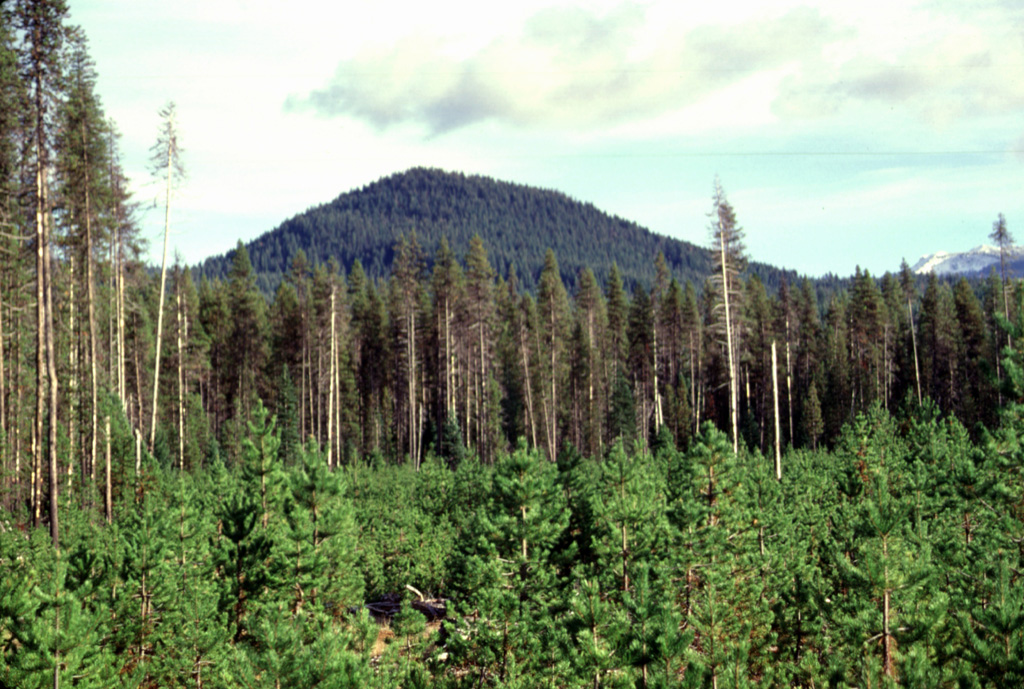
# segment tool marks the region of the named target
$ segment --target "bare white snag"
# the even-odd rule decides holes
[[[159,159],[161,166],[159,170],[165,177],[166,184],[165,207],[165,218],[158,312],[157,330],[149,448],[152,453],[155,440],[158,404],[159,380],[162,339],[163,309],[165,297],[169,231],[171,211],[171,198],[176,172],[179,177],[184,175],[180,160],[175,104],[171,101],[159,112],[162,122],[157,142],[153,148],[154,172],[158,172],[155,165]]]

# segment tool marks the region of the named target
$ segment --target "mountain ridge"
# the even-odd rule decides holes
[[[690,280],[698,289],[712,270],[711,250],[685,241],[657,234],[633,222],[600,210],[593,203],[575,200],[564,193],[476,175],[418,167],[383,177],[289,218],[270,231],[245,244],[262,291],[271,294],[300,248],[314,266],[335,259],[347,273],[357,257],[371,279],[388,276],[396,242],[414,232],[430,263],[444,235],[456,255],[463,257],[473,234],[480,234],[496,272],[505,277],[513,264],[522,288],[534,288],[548,248],[554,250],[564,282],[572,288],[581,269],[590,267],[603,285],[614,261],[628,290],[638,283],[648,288],[653,283],[655,257],[662,251],[672,275],[682,282]],[[747,271],[757,273],[769,289],[775,289],[784,275],[793,284],[798,273],[751,260]],[[203,260],[195,269],[197,277],[226,278],[234,251]]]
[[[938,251],[921,256],[911,269],[917,275],[934,274],[941,277],[960,275],[971,277],[980,277],[993,268],[998,268],[1000,261],[1000,251],[998,247],[982,244],[967,251],[957,252]],[[1024,247],[1011,246],[1007,253],[1007,264],[1009,269],[1018,275],[1024,266]]]

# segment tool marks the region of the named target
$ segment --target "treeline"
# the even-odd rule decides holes
[[[197,294],[186,285],[183,304],[196,355],[209,360],[188,366],[209,418],[210,436],[230,458],[238,448],[236,409],[249,409],[257,395],[276,411],[294,403],[299,418],[298,438],[315,437],[339,463],[375,453],[417,464],[429,445],[446,455],[448,444],[459,441],[488,463],[523,438],[553,459],[567,442],[589,456],[601,456],[617,437],[642,447],[665,425],[682,447],[705,420],[730,429],[729,370],[720,285],[711,273],[699,289],[672,279],[663,257],[654,258],[655,286],[625,292],[615,263],[604,286],[589,269],[580,272],[574,295],[565,288],[554,251],[548,251],[535,296],[520,288],[516,273],[497,275],[478,236],[460,261],[443,241],[430,270],[415,233],[396,244],[394,270],[389,280],[368,280],[358,261],[346,277],[334,263],[312,267],[300,252],[269,306],[261,301],[245,248],[239,244],[228,281],[201,281]],[[730,278],[739,432],[744,444],[767,453],[776,441],[774,391],[778,391],[779,445],[800,448],[832,443],[843,426],[878,400],[887,410],[932,399],[943,413],[958,417],[974,435],[995,423],[1002,372],[997,353],[1009,341],[995,320],[1004,313],[1003,284],[995,275],[976,285],[929,280],[923,292],[905,264],[902,273],[877,279],[858,269],[850,285],[821,308],[809,279],[770,294],[756,274]]]

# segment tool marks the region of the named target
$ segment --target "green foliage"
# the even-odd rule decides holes
[[[246,245],[263,292],[270,296],[300,249],[313,264],[325,263],[332,257],[349,270],[357,259],[371,279],[390,275],[394,247],[400,236],[415,231],[427,256],[435,256],[444,237],[455,254],[467,254],[473,236],[480,234],[496,273],[504,275],[515,264],[527,289],[535,289],[546,250],[553,249],[559,257],[562,278],[572,289],[581,270],[590,266],[603,284],[613,263],[617,263],[627,290],[638,284],[649,286],[656,279],[652,259],[662,252],[674,277],[699,283],[711,270],[711,252],[688,243],[656,235],[636,225],[554,192],[463,174],[416,168],[378,181],[285,221],[279,227]],[[196,273],[208,279],[226,279],[235,252],[206,260]],[[759,263],[753,266],[771,288],[777,285],[784,272]]]

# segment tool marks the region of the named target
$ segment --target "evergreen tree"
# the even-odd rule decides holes
[[[260,496],[261,514],[261,525],[264,530],[268,530],[273,512],[278,514],[283,497],[281,488],[282,476],[279,452],[281,441],[276,429],[276,417],[268,417],[268,412],[258,398],[251,414],[253,419],[248,425],[248,435],[243,441],[243,459],[241,477],[248,487]]]
[[[220,575],[218,612],[226,617],[232,645],[250,639],[255,625],[254,616],[262,595],[274,580],[269,558],[274,543],[266,530],[258,527],[261,516],[261,504],[250,491],[242,489],[226,499],[220,508],[218,516],[222,531],[211,543],[212,561]]]
[[[564,351],[568,337],[567,327],[569,307],[567,293],[562,281],[557,261],[553,251],[549,250],[545,256],[545,262],[540,278],[537,296],[537,308],[540,340],[544,356],[538,358],[539,367],[543,372],[543,385],[540,395],[542,401],[546,448],[549,461],[554,461],[560,446],[560,421],[564,373],[563,369]]]
[[[807,399],[805,403],[804,416],[804,432],[811,446],[812,450],[817,450],[817,443],[824,429],[821,408],[817,392],[817,386],[812,382],[808,391]]]
[[[226,345],[226,359],[224,368],[221,372],[227,404],[233,406],[237,399],[243,415],[239,422],[244,423],[250,419],[249,410],[255,408],[257,397],[262,397],[265,389],[263,374],[267,358],[266,332],[267,326],[266,303],[256,286],[255,275],[245,247],[240,242],[236,247],[227,289],[227,306],[230,328]]]

